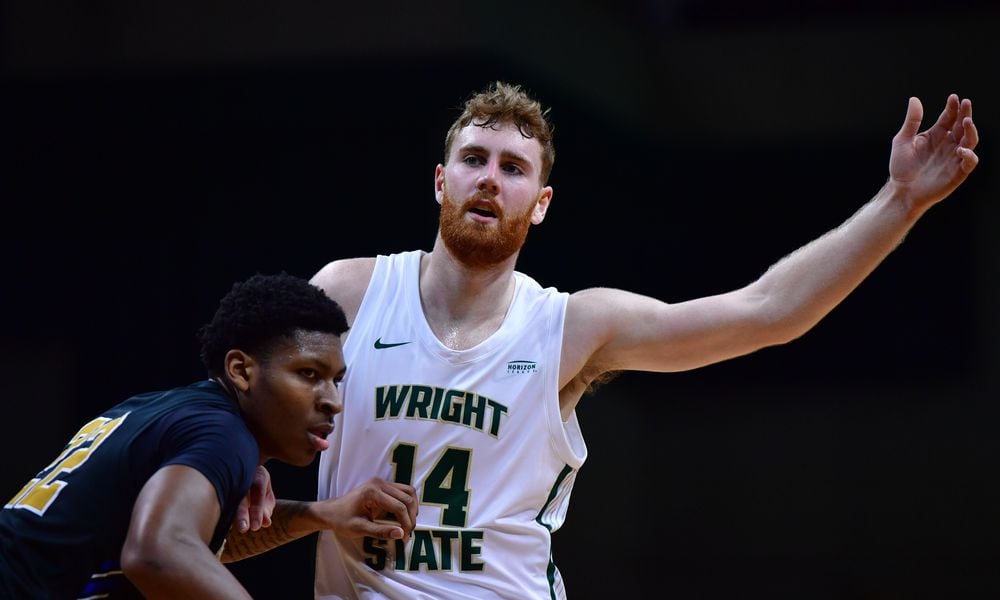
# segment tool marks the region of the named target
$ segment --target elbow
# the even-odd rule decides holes
[[[144,589],[143,583],[155,580],[158,574],[164,570],[164,562],[160,554],[148,545],[125,542],[120,559],[120,563],[123,574],[140,589]]]
[[[164,545],[156,540],[126,540],[120,558],[121,569],[126,578],[134,584],[143,594],[148,596],[151,592],[159,589],[160,583],[170,573],[176,570],[176,561],[171,559],[171,554]]]
[[[779,301],[767,294],[760,294],[755,296],[750,309],[753,314],[755,338],[760,347],[766,347],[786,344],[800,338],[815,326],[822,319],[822,314],[818,314],[814,311]]]
[[[808,328],[783,327],[784,328],[776,328],[774,332],[772,332],[772,338],[768,346],[774,346],[783,345],[798,339],[808,331]]]
[[[817,323],[818,319],[806,320],[792,317],[769,321],[763,328],[763,347],[783,345],[798,339],[804,335],[814,327]]]
[[[798,312],[783,310],[763,310],[758,313],[757,325],[756,329],[759,343],[764,347],[782,345],[795,340],[807,333],[818,321],[818,319],[811,319]]]
[[[816,321],[807,321],[790,314],[763,313],[762,318],[758,318],[752,329],[752,345],[759,349],[774,346],[784,345],[801,337],[815,325]]]

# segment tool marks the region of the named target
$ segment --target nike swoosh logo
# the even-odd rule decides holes
[[[410,341],[397,343],[382,343],[379,337],[374,343],[374,348],[377,350],[390,348],[405,345],[411,343]]]

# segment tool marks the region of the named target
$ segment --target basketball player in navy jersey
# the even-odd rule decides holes
[[[344,313],[336,303],[306,280],[285,274],[257,275],[235,285],[222,300],[211,322],[201,329],[202,358],[210,378],[185,387],[133,396],[85,424],[50,465],[11,497],[0,512],[0,597],[5,599],[122,598],[250,598],[223,563],[256,553],[252,536],[282,537],[289,530],[229,531],[240,501],[246,496],[259,466],[271,458],[304,467],[329,445],[326,439],[343,404],[336,389],[345,372],[340,335],[348,328]],[[320,529],[332,529],[348,536],[375,535],[390,539],[406,537],[417,508],[410,486],[370,479],[346,495],[326,503],[277,502],[276,513],[293,512],[306,529],[290,530],[296,537]],[[373,518],[393,514],[396,524],[376,523]]]

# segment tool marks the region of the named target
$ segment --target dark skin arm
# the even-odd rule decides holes
[[[208,547],[220,516],[221,510],[214,486],[196,469],[182,465],[169,465],[158,470],[145,484],[135,503],[127,537],[122,550],[121,563],[124,574],[148,599],[250,599],[250,595]]]
[[[235,528],[230,530],[222,557],[223,562],[233,562],[261,553],[309,534],[324,530],[330,530],[347,537],[371,536],[381,539],[407,539],[415,524],[418,507],[415,488],[408,485],[388,482],[379,478],[372,478],[343,496],[315,502],[278,500],[271,518],[271,526],[255,531],[240,532]]]

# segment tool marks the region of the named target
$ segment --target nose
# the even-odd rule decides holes
[[[481,173],[477,183],[477,191],[494,196],[498,195],[500,188],[498,173],[498,164],[496,160],[490,159]]]
[[[343,411],[343,404],[337,386],[332,380],[322,386],[317,401],[317,406],[320,411],[332,417],[333,416]]]

